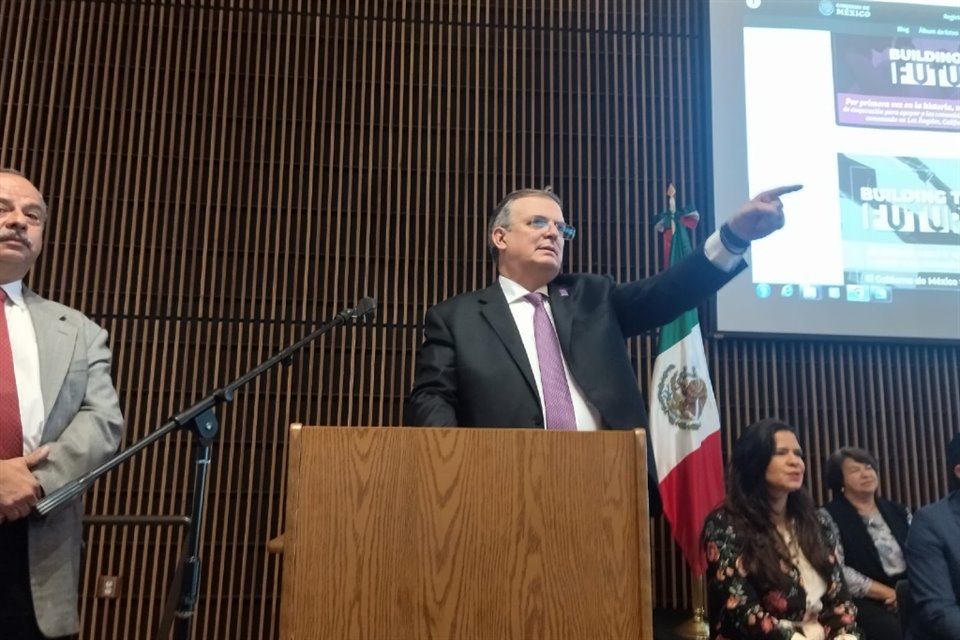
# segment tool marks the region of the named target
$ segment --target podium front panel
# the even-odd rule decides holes
[[[298,445],[291,448],[282,603],[284,638],[652,638],[644,432],[551,432],[521,429],[458,429],[302,427]]]

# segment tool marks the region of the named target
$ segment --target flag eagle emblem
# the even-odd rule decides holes
[[[667,417],[671,425],[687,430],[698,430],[701,426],[701,416],[707,401],[707,383],[697,375],[696,369],[685,366],[681,367],[671,364],[664,371],[658,384],[657,395],[661,410]]]

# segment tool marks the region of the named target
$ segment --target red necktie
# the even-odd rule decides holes
[[[23,437],[19,403],[10,338],[7,324],[5,308],[7,297],[5,290],[0,289],[0,459],[9,459],[21,457],[23,453]]]

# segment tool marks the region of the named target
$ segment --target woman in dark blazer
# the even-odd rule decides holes
[[[858,623],[869,640],[903,640],[897,610],[895,583],[906,576],[906,565],[904,551],[909,524],[909,515],[904,507],[876,495],[879,483],[877,461],[873,455],[861,448],[845,447],[835,452],[829,459],[826,466],[826,483],[833,493],[834,499],[823,508],[837,525],[841,543],[837,550],[844,567],[844,576],[858,609]]]

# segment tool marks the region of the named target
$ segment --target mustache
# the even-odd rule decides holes
[[[0,233],[0,242],[11,240],[15,240],[24,244],[29,248],[33,249],[33,244],[30,238],[26,234],[15,232],[17,231],[10,232]]]

